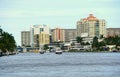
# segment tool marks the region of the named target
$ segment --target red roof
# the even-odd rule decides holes
[[[85,20],[91,20],[93,21],[96,20],[94,21],[99,20],[97,18],[92,15],[94,14],[89,14],[89,17],[82,19]]]

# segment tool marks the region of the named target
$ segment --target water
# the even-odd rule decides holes
[[[0,57],[0,77],[120,77],[120,53],[63,53],[62,55],[58,55],[53,53],[47,53],[43,54],[33,53],[19,53],[21,54],[10,56],[6,56]]]

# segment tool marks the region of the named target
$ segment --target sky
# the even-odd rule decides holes
[[[119,6],[120,0],[0,0],[0,25],[3,30],[12,34],[14,37],[16,41],[17,45],[21,45],[21,31],[29,31],[31,25],[35,25],[39,24],[43,25],[44,24],[48,25],[51,29],[54,28],[59,27],[65,29],[75,29],[76,27],[76,22],[81,19],[89,16],[89,14],[93,14],[96,17],[100,19],[105,19],[107,23],[106,26],[108,28],[120,28],[120,4]]]

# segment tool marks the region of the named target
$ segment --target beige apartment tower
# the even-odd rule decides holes
[[[65,42],[65,33],[64,29],[56,28],[54,30],[53,28],[51,35],[52,33],[52,38],[53,42],[59,42],[60,41]]]
[[[63,41],[65,41],[65,42],[70,42],[71,39],[75,39],[76,38],[76,29],[60,29],[58,28],[58,29],[51,29],[50,33],[51,33],[51,36],[52,37],[51,40],[53,42],[57,41],[57,40],[61,40],[60,37],[62,37]],[[60,30],[60,34],[58,30]],[[58,37],[58,36],[60,36]],[[58,39],[59,38],[59,39]]]
[[[50,37],[50,35],[44,32],[41,32],[39,35],[39,44],[43,45],[51,43],[50,42],[49,35]]]
[[[30,31],[22,31],[21,34],[21,46],[30,46]]]
[[[95,17],[91,14],[90,13],[89,17],[81,19],[80,21],[77,21],[77,36],[81,36],[92,37],[97,36],[98,37],[102,35],[105,37],[106,37],[106,21],[103,19],[99,19]]]

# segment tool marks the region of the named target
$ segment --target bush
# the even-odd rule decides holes
[[[71,49],[67,52],[78,52],[78,50],[76,49]]]

